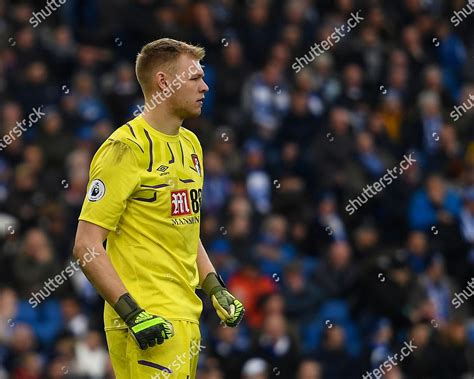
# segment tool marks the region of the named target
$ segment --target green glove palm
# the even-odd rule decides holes
[[[119,299],[114,308],[131,330],[132,336],[140,348],[144,350],[157,344],[162,344],[166,339],[170,338],[175,334],[171,323],[162,317],[150,314],[138,306],[132,297],[128,294],[124,294]]]
[[[245,311],[243,304],[232,295],[225,287],[221,279],[214,273],[210,273],[203,282],[202,287],[205,292],[210,298],[218,316],[228,327],[235,327],[240,323],[244,315]]]

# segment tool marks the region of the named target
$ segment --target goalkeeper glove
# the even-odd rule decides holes
[[[242,319],[245,312],[245,310],[241,302],[228,292],[221,278],[216,273],[212,272],[207,275],[202,284],[202,288],[209,297],[210,298],[218,316],[227,326],[234,327],[238,325]]]
[[[175,334],[171,323],[162,317],[150,314],[138,306],[136,302],[129,293],[124,293],[119,299],[115,305],[114,308],[117,313],[124,321],[128,326],[134,339],[141,349],[144,350],[157,344],[162,344],[164,340],[170,338]]]

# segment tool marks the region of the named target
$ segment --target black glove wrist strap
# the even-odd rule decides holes
[[[211,297],[214,293],[223,288],[226,288],[225,284],[220,275],[219,275],[214,272],[212,272],[207,275],[202,284],[202,288],[208,297]]]
[[[114,306],[114,308],[118,315],[127,323],[134,316],[142,311],[136,302],[129,293],[122,294]]]

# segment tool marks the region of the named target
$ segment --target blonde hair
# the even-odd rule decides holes
[[[182,54],[186,54],[192,56],[194,59],[199,60],[203,59],[205,55],[205,51],[203,47],[196,46],[180,41],[168,38],[162,38],[151,42],[143,46],[140,52],[137,56],[135,69],[137,77],[143,92],[145,93],[149,92],[149,87],[152,77],[156,71],[156,69],[161,67],[166,70],[172,71],[172,66]]]

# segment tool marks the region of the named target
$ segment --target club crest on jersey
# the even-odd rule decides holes
[[[197,173],[201,176],[201,168],[198,156],[196,155],[198,154],[191,154],[192,159],[194,167]]]

